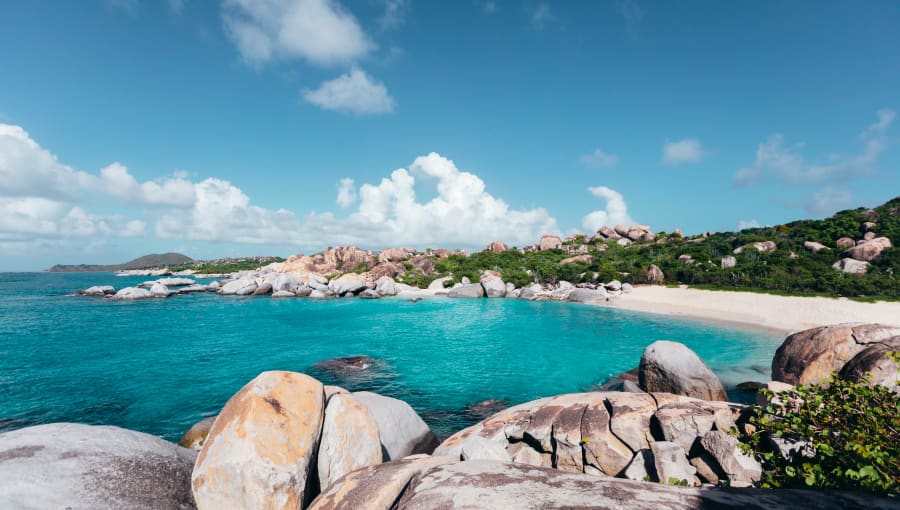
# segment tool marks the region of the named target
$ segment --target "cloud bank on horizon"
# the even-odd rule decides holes
[[[534,242],[543,234],[561,232],[556,221],[545,208],[517,209],[487,191],[485,182],[475,174],[460,170],[452,160],[433,152],[415,159],[409,167],[396,169],[377,183],[365,183],[358,187],[351,178],[341,179],[337,184],[336,204],[343,209],[355,208],[341,218],[330,212],[307,212],[302,214],[283,208],[273,210],[257,206],[245,192],[228,181],[212,177],[192,182],[184,171],[140,183],[121,162],[114,162],[94,174],[69,167],[40,145],[19,125],[0,124],[0,245],[9,252],[22,252],[38,246],[60,246],[90,238],[153,236],[162,239],[278,245],[317,250],[329,244],[351,244],[374,248],[403,245],[417,246],[479,247],[497,239],[520,247]],[[582,224],[592,232],[601,226],[631,222],[623,195],[609,188],[601,186],[588,189],[594,196],[606,201],[606,208],[588,213]],[[104,202],[112,199],[138,217],[92,212],[88,208]],[[433,186],[436,196],[426,202],[417,199],[416,183]]]

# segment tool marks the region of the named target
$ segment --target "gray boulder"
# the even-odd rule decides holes
[[[705,433],[700,440],[700,444],[704,452],[715,461],[716,465],[732,483],[750,484],[760,480],[762,469],[761,465],[753,458],[740,451],[737,438],[734,437],[723,431],[716,430]]]
[[[358,297],[365,299],[379,299],[381,296],[376,290],[372,289],[366,289],[358,294]]]
[[[382,276],[376,281],[375,290],[380,296],[395,296],[400,292],[394,279],[388,276]]]
[[[448,292],[448,297],[459,298],[479,298],[484,297],[484,289],[481,284],[462,284],[461,286],[455,287]]]
[[[442,277],[434,280],[428,285],[427,290],[442,290],[445,288],[444,285],[445,282],[452,280],[452,277]]]
[[[189,278],[172,277],[168,278],[160,278],[157,282],[167,287],[187,286],[196,284],[196,280]]]
[[[629,283],[623,283],[621,289],[622,292],[628,294],[626,293],[631,293],[633,289],[633,286]]]
[[[665,441],[658,441],[650,444],[654,465],[659,482],[663,484],[688,485],[694,485],[694,477],[696,473],[696,468],[690,464],[683,448],[679,445]]]
[[[499,274],[493,271],[485,271],[480,278],[480,283],[484,290],[485,297],[494,298],[506,297],[507,290],[506,285],[501,278]]]
[[[275,273],[268,278],[268,279],[272,286],[273,293],[284,292],[296,293],[299,289],[301,285],[300,279],[295,275],[291,273]]]
[[[886,355],[890,352],[900,352],[900,335],[881,342],[873,344],[860,352],[847,362],[841,370],[840,374],[842,378],[858,381],[865,376],[870,384],[884,386],[892,390],[896,393],[900,393],[900,365]]]
[[[639,379],[641,388],[648,392],[664,392],[688,396],[704,400],[728,401],[728,396],[720,380],[693,351],[680,343],[668,341],[658,341],[645,348],[641,358],[639,368]]]
[[[114,299],[119,300],[135,300],[151,298],[152,296],[150,292],[146,289],[135,287],[127,287],[122,289],[121,289],[114,295]]]
[[[617,291],[621,290],[622,284],[619,280],[613,280],[608,283],[604,285],[607,290],[613,291]]]
[[[731,268],[735,267],[737,262],[735,257],[731,255],[727,255],[721,258],[721,268],[725,269],[727,268]]]
[[[152,297],[163,298],[168,297],[171,293],[167,286],[159,282],[157,282],[151,287],[149,291]]]
[[[273,298],[291,298],[296,297],[296,293],[285,290],[280,290],[272,293],[271,296]]]
[[[826,250],[829,248],[823,244],[817,242],[811,241],[807,241],[803,243],[804,248],[813,253],[816,253],[822,250]]]
[[[377,423],[385,461],[401,459],[409,455],[422,453],[431,454],[438,445],[437,438],[426,424],[410,405],[403,401],[369,392],[357,392],[352,394],[357,401],[367,408]]]
[[[343,295],[349,292],[354,294],[359,292],[367,287],[366,283],[361,275],[354,273],[348,273],[328,282],[328,289],[338,295]]]
[[[0,506],[7,508],[140,509],[195,509],[190,480],[196,453],[151,435],[110,426],[92,426],[69,423],[57,423],[30,427],[0,434]]]
[[[115,289],[111,286],[93,286],[79,292],[79,294],[86,296],[102,296],[115,294]]]
[[[835,263],[831,266],[835,269],[845,273],[856,274],[865,274],[868,270],[869,263],[865,261],[856,260],[852,258],[843,258]]]
[[[596,303],[605,302],[609,296],[606,291],[602,286],[597,289],[577,288],[571,290],[566,297],[566,301],[578,303]]]
[[[225,295],[239,295],[244,296],[253,294],[257,289],[257,285],[254,279],[250,278],[241,278],[241,279],[229,281],[222,285],[219,291],[220,294]]]

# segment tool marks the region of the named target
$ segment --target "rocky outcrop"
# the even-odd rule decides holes
[[[727,255],[721,258],[721,268],[724,269],[735,267],[737,262],[735,257],[731,255]]]
[[[299,509],[311,497],[309,485],[311,469],[315,469],[315,456],[323,421],[324,409],[324,390],[321,383],[306,375],[290,372],[273,371],[262,373],[246,385],[227,402],[216,420],[198,457],[192,476],[193,493],[199,508],[248,508]]]
[[[382,263],[387,262],[401,262],[407,259],[415,253],[415,250],[404,248],[387,248],[378,255],[378,261]]]
[[[849,248],[855,246],[856,242],[852,238],[846,237],[841,237],[836,242],[836,246],[839,248]]]
[[[357,469],[381,463],[383,458],[378,426],[371,412],[351,395],[338,393],[328,399],[317,457],[318,477],[321,487],[326,487],[342,476]]]
[[[428,285],[427,290],[444,290],[444,283],[452,280],[452,277],[442,277],[434,280]]]
[[[664,392],[688,396],[704,400],[728,401],[728,397],[720,380],[695,353],[681,343],[666,341],[658,341],[645,348],[641,358],[639,368],[639,379],[641,388],[649,392]]]
[[[900,327],[893,327],[874,324],[864,324],[852,323],[819,327],[798,332],[788,336],[777,350],[772,362],[772,376],[773,380],[794,384],[812,384],[824,381],[832,374],[841,371],[846,363],[866,349],[900,335]]]
[[[235,295],[244,296],[253,294],[257,289],[257,284],[255,280],[251,278],[241,278],[241,279],[230,281],[222,285],[218,292],[223,295]]]
[[[483,250],[495,253],[501,253],[509,250],[509,247],[505,243],[498,241],[493,241]]]
[[[654,284],[658,284],[663,282],[665,278],[664,274],[658,266],[651,264],[648,269],[646,276],[648,283]]]
[[[777,250],[777,245],[772,241],[761,241],[747,244],[739,247],[733,250],[733,253],[736,255],[741,253],[751,248],[755,249],[761,253]]]
[[[484,289],[481,284],[465,284],[452,288],[448,293],[448,297],[459,298],[479,298],[484,297]]]
[[[501,278],[500,274],[494,271],[485,271],[480,277],[479,281],[484,290],[484,295],[489,298],[506,297],[507,290],[506,285]]]
[[[400,459],[409,455],[423,453],[430,454],[438,444],[436,437],[425,422],[421,418],[407,403],[400,400],[368,392],[357,392],[352,394],[357,401],[367,408],[374,418],[377,425],[385,461]]]
[[[374,265],[374,258],[370,253],[353,246],[348,246],[344,247],[330,247],[323,253],[323,257],[326,264],[337,270],[346,271],[352,271],[363,268],[368,268]]]
[[[579,303],[599,303],[607,301],[609,296],[605,288],[601,287],[596,288],[598,289],[578,288],[572,289],[568,294],[565,301]]]
[[[848,249],[845,253],[851,258],[857,260],[869,262],[878,258],[884,249],[892,247],[890,239],[886,237],[873,237],[860,243],[855,246]]]
[[[865,274],[868,270],[869,263],[864,261],[855,260],[854,258],[845,257],[833,264],[832,267],[837,270],[847,273],[854,274]]]
[[[178,443],[182,447],[197,451],[201,450],[217,416],[209,416],[194,424],[181,438]]]
[[[193,279],[189,278],[171,277],[173,278],[160,278],[157,282],[167,287],[173,287],[194,285],[197,282]]]
[[[842,368],[839,375],[843,378],[859,382],[865,376],[871,385],[880,385],[891,389],[896,393],[900,393],[900,364],[888,357],[888,352],[900,352],[900,336],[896,336],[882,342],[871,344],[848,361]]]
[[[116,300],[135,300],[151,298],[152,296],[150,292],[146,289],[135,287],[127,287],[119,290],[112,298]]]
[[[826,250],[829,248],[823,244],[817,242],[811,241],[807,241],[803,243],[804,248],[813,253],[817,253],[822,250]]]
[[[440,458],[402,460],[368,468],[351,474],[336,483],[310,506],[310,510],[339,510],[363,508],[375,510],[433,510],[511,509],[534,510],[557,509],[685,510],[708,509],[747,509],[792,510],[799,508],[815,508],[823,510],[858,508],[886,510],[897,506],[891,498],[881,498],[849,492],[827,492],[804,490],[762,490],[730,488],[715,489],[674,487],[637,481],[580,475],[516,463],[484,460],[453,462]]]
[[[591,263],[594,261],[594,257],[590,255],[578,255],[566,258],[558,263],[562,265],[564,264],[568,264],[576,262],[582,262]]]
[[[115,289],[111,286],[92,286],[77,293],[84,296],[102,296],[111,295],[115,294]]]
[[[190,485],[190,479],[196,453],[151,435],[109,426],[93,426],[70,423],[56,423],[25,428],[0,434],[0,506],[5,508],[142,509],[168,508],[185,510],[195,508]]]
[[[354,273],[348,273],[332,280],[328,284],[328,289],[340,296],[350,293],[357,294],[368,286],[361,275]]]
[[[640,477],[658,481],[652,444],[659,442],[671,443],[681,448],[683,459],[665,460],[674,465],[689,466],[690,459],[699,454],[690,447],[711,430],[729,431],[734,425],[736,418],[745,410],[744,406],[722,402],[714,402],[661,393],[594,392],[563,395],[541,399],[507,409],[451,436],[435,450],[435,454],[461,458],[464,449],[473,445],[479,447],[480,440],[488,440],[502,446],[514,462],[553,468],[570,472],[623,477],[630,467],[632,474],[649,464],[649,471]],[[663,448],[666,457],[671,457],[672,448]],[[692,475],[687,481],[694,483]]]
[[[297,275],[290,273],[274,273],[268,279],[271,284],[273,293],[282,292],[288,292],[296,294],[302,285],[302,283]]]
[[[376,282],[374,290],[381,296],[395,296],[399,293],[399,289],[394,279],[388,276],[381,276]]]
[[[540,251],[545,251],[553,249],[562,249],[562,243],[561,239],[557,236],[549,235],[543,235],[538,243],[538,247]]]

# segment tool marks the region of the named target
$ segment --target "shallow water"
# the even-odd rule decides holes
[[[118,425],[175,440],[196,421],[217,412],[227,399],[261,371],[277,369],[311,372],[316,361],[340,356],[367,355],[384,362],[371,377],[342,379],[316,371],[326,383],[342,383],[354,390],[366,389],[408,401],[441,436],[473,423],[476,417],[461,411],[466,405],[488,399],[504,399],[514,404],[549,395],[588,390],[610,377],[637,365],[644,346],[660,338],[683,342],[701,356],[729,387],[744,380],[768,380],[771,358],[783,337],[760,331],[744,330],[610,308],[552,302],[531,303],[517,300],[428,298],[413,304],[401,298],[374,300],[348,299],[322,301],[198,294],[135,302],[110,302],[97,298],[65,296],[92,285],[113,284],[117,289],[145,279],[104,274],[0,273],[0,430],[57,421]]]

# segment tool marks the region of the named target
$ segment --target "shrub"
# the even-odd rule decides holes
[[[893,494],[900,492],[900,395],[881,385],[870,386],[866,379],[855,382],[832,376],[826,383],[819,385],[800,385],[790,391],[779,393],[773,401],[771,392],[765,392],[771,403],[764,408],[757,408],[751,421],[759,428],[750,438],[749,448],[755,452],[765,469],[762,481],[763,487],[804,487],[850,489],[860,489],[878,493]],[[795,455],[787,459],[764,445],[766,436],[775,436],[791,443],[802,442],[811,455]],[[900,359],[897,353],[888,353],[893,360]]]

